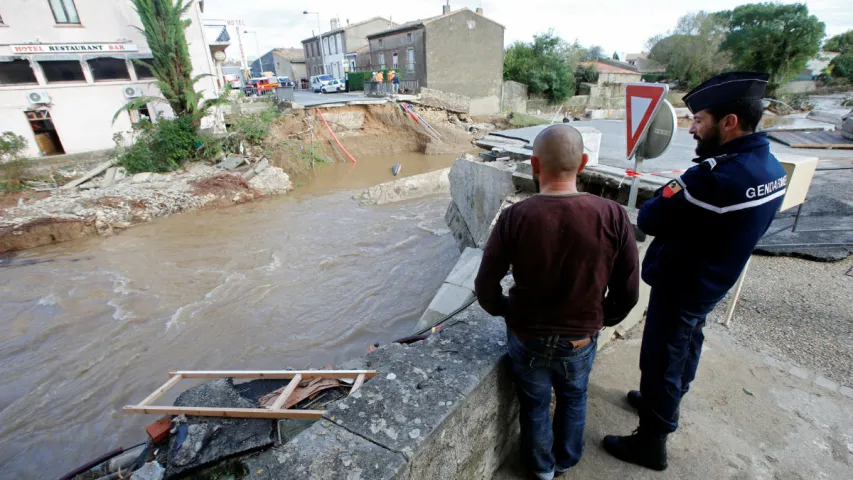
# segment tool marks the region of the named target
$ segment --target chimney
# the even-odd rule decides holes
[[[479,7],[475,10],[477,14],[482,16],[483,14],[483,8],[481,7]]]
[[[339,28],[339,19],[337,18],[332,18],[330,21],[331,30],[335,30]]]
[[[447,2],[444,6],[443,4],[442,13],[444,15],[449,14],[451,10],[450,11],[450,7],[449,0],[447,0]]]

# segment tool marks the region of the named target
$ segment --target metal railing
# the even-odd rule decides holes
[[[393,94],[393,84],[388,82],[384,82],[364,81],[364,91],[366,95],[376,95],[381,96]],[[419,83],[417,79],[409,80],[401,79],[399,84],[398,93],[416,93],[419,89]]]

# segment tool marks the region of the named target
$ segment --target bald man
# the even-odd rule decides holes
[[[568,125],[553,125],[542,131],[535,139],[531,159],[533,174],[540,186],[539,194],[504,209],[489,237],[475,284],[476,293],[481,306],[492,315],[504,317],[507,325],[508,347],[520,404],[521,450],[526,467],[539,479],[548,480],[576,465],[582,456],[588,380],[595,356],[598,332],[606,325],[615,325],[627,315],[638,301],[639,279],[638,253],[632,227],[625,211],[616,202],[577,191],[577,176],[588,162],[580,132]],[[500,283],[512,265],[515,284],[507,297],[503,295]],[[552,425],[549,417],[552,386],[556,394],[556,407]]]

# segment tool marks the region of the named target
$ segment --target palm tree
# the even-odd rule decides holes
[[[114,120],[121,112],[137,109],[150,102],[167,102],[178,117],[191,117],[194,128],[198,128],[202,118],[210,108],[227,102],[226,95],[209,99],[203,99],[202,92],[195,91],[195,83],[210,74],[192,75],[192,64],[184,31],[191,24],[191,20],[182,18],[192,5],[192,0],[156,0],[131,0],[144,28],[138,29],[144,36],[152,53],[153,60],[149,62],[138,60],[133,61],[150,69],[156,80],[156,84],[163,97],[141,97],[132,100],[116,113]]]

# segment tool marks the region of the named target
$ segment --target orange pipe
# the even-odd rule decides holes
[[[317,108],[317,113],[330,133],[337,144],[341,149],[347,156],[347,157],[351,159],[353,164],[355,164],[356,160],[345,148],[341,143],[330,127],[323,115],[321,111]]]

